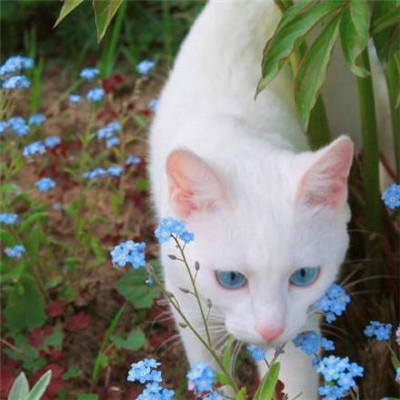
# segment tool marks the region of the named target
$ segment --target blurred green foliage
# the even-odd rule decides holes
[[[53,58],[57,59],[68,60],[80,67],[84,64],[88,64],[88,60],[97,60],[112,33],[113,21],[103,40],[99,45],[96,36],[96,30],[91,3],[86,1],[61,22],[57,28],[53,29],[61,8],[61,3],[56,1],[30,0],[1,0],[0,5],[0,31],[2,39],[1,58],[3,59],[12,54],[19,53],[28,54],[33,40],[41,45],[37,48],[38,54],[48,59]],[[123,56],[133,65],[143,58],[148,57],[157,60],[161,60],[165,54],[169,59],[175,55],[183,38],[197,15],[204,6],[205,1],[180,1],[175,0],[166,2],[152,1],[129,1],[115,58]]]

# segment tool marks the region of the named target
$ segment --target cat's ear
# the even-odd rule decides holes
[[[211,167],[195,154],[187,150],[175,150],[167,157],[166,169],[168,180],[171,204],[178,217],[185,218],[189,217],[192,213],[201,211],[208,212],[216,210],[222,203],[226,197],[224,188],[220,180]]]
[[[297,201],[312,206],[322,206],[337,207],[343,205],[347,198],[347,181],[352,163],[354,151],[354,145],[350,138],[346,136],[341,136],[328,146],[314,153],[313,158],[314,160],[303,176],[298,187]]]

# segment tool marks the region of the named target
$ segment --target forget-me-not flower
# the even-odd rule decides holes
[[[61,139],[57,136],[49,136],[44,139],[44,144],[46,148],[50,148],[51,149],[57,146],[61,143]]]
[[[146,265],[144,252],[146,245],[144,242],[140,243],[136,243],[129,239],[128,241],[121,243],[114,247],[112,251],[110,252],[113,264],[118,266],[123,267],[128,264],[133,268],[137,269]]]
[[[170,217],[168,218],[163,218],[160,224],[155,231],[155,235],[158,240],[160,244],[167,242],[170,240],[172,234],[175,234],[180,239],[186,243],[188,243],[194,240],[194,234],[187,231],[185,222],[176,220],[175,218]]]
[[[75,94],[70,94],[68,98],[70,103],[78,103],[82,101],[82,96]]]
[[[189,390],[193,390],[197,393],[207,392],[212,390],[212,388],[215,376],[215,372],[207,365],[203,363],[198,363],[193,365],[187,375],[189,382],[188,386]]]
[[[42,192],[47,192],[54,188],[56,186],[56,182],[52,179],[47,177],[44,177],[36,182],[35,185],[41,193]]]
[[[105,93],[104,89],[102,88],[94,88],[90,90],[89,91],[87,94],[87,99],[93,102],[99,102],[103,100]]]
[[[11,213],[0,213],[0,223],[7,225],[15,225],[18,221],[19,217],[17,214]]]
[[[7,59],[4,64],[0,66],[0,76],[3,76],[8,74],[12,74],[20,71],[24,69],[31,69],[33,66],[33,60],[30,58],[17,55],[18,56],[12,56]]]
[[[132,155],[128,156],[125,162],[125,164],[130,165],[138,165],[141,161],[141,157],[140,157],[136,155]]]
[[[99,69],[97,68],[85,68],[80,72],[79,77],[86,80],[86,81],[90,81],[94,79],[99,73]]]
[[[255,361],[261,361],[265,359],[267,355],[267,350],[263,348],[258,347],[253,345],[248,345],[246,348],[250,353],[252,357]]]
[[[382,323],[378,321],[370,321],[370,322],[366,327],[364,331],[364,333],[366,336],[371,338],[375,336],[378,341],[382,341],[389,340],[392,328],[392,326],[390,323],[386,324]]]
[[[24,147],[22,154],[26,157],[29,157],[39,153],[40,154],[41,154],[45,153],[46,149],[43,143],[39,141],[36,141]]]
[[[11,247],[7,247],[5,250],[6,255],[11,258],[15,258],[16,259],[21,257],[22,255],[26,250],[24,246],[19,244],[18,244]]]
[[[39,126],[39,125],[43,124],[46,119],[46,118],[43,114],[37,113],[39,114],[34,114],[29,117],[28,122],[29,125]]]
[[[31,84],[29,80],[26,76],[22,75],[18,75],[16,76],[12,76],[4,81],[2,84],[2,88],[8,90],[22,89],[26,89],[30,87]]]
[[[400,184],[398,184],[394,183],[387,187],[382,196],[382,199],[387,206],[391,209],[396,209],[394,208],[400,207]]]
[[[8,120],[8,125],[11,130],[18,136],[21,137],[26,136],[29,132],[30,131],[29,126],[28,126],[23,118],[19,116],[15,116],[17,117],[13,117]]]
[[[151,60],[146,59],[137,64],[136,68],[139,73],[143,75],[147,74],[154,68],[155,64],[155,62]]]

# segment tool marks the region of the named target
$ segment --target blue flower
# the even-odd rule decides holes
[[[46,149],[43,143],[39,141],[36,141],[24,147],[22,154],[26,157],[29,157],[34,155],[38,153],[41,154],[45,153]]]
[[[42,192],[47,192],[54,188],[56,186],[56,182],[53,179],[46,177],[39,180],[35,183],[35,185],[41,193]]]
[[[22,255],[26,250],[24,246],[22,245],[15,245],[12,247],[7,247],[5,250],[6,255],[11,258],[20,258]]]
[[[159,383],[155,382],[151,382],[146,385],[144,390],[143,391],[137,398],[137,400],[172,400],[174,396],[174,391],[162,387]]]
[[[196,394],[197,393],[207,392],[212,390],[212,387],[215,376],[215,372],[207,365],[202,363],[198,363],[193,365],[187,375],[189,382],[188,386],[190,390],[194,390]]]
[[[143,60],[138,64],[137,64],[136,68],[139,73],[143,75],[147,74],[154,68],[155,64],[155,62],[151,60],[145,59],[147,60]]]
[[[317,354],[320,347],[326,350],[334,350],[334,343],[331,341],[323,337],[314,331],[310,331],[308,332],[304,332],[297,335],[293,340],[294,345],[299,348],[303,351],[308,355]]]
[[[99,73],[99,69],[97,68],[85,68],[80,72],[79,77],[86,80],[86,81],[90,81],[94,79]]]
[[[138,165],[141,161],[141,157],[140,157],[136,155],[132,155],[128,156],[125,162],[125,164],[130,165]]]
[[[28,120],[28,124],[31,125],[39,126],[39,125],[43,124],[46,119],[46,117],[42,114],[34,114],[30,116]]]
[[[78,103],[82,101],[82,97],[80,95],[74,94],[70,94],[69,97],[69,102],[72,103]]]
[[[392,324],[385,324],[378,321],[370,321],[370,324],[365,327],[364,333],[367,337],[371,337],[371,339],[374,335],[378,341],[384,341],[389,340],[392,328]]]
[[[110,253],[112,260],[112,262],[120,267],[123,267],[128,264],[135,269],[146,265],[145,256],[144,252],[146,245],[145,243],[136,243],[129,239],[128,241],[121,243],[114,247]]]
[[[107,169],[107,173],[109,176],[113,176],[117,177],[121,175],[123,171],[123,168],[119,166],[112,166]]]
[[[345,310],[347,308],[347,304],[350,302],[350,298],[345,291],[340,285],[336,284],[332,284],[324,296],[320,300],[316,302],[315,307],[317,309],[326,312],[326,321],[329,323],[333,322],[337,316],[341,315]]]
[[[50,149],[55,147],[59,145],[61,143],[61,139],[57,136],[49,136],[44,139],[44,143],[45,147],[50,148]]]
[[[30,85],[31,85],[29,80],[26,76],[22,75],[18,75],[16,76],[12,76],[6,80],[4,82],[3,80],[2,88],[8,90],[22,89],[26,89],[30,87]]]
[[[153,277],[152,276],[148,276],[148,278],[146,280],[146,284],[150,286],[154,286],[155,282]]]
[[[15,225],[18,221],[19,218],[17,214],[9,213],[0,213],[0,223],[7,225]]]
[[[122,130],[122,126],[120,122],[115,120],[108,124],[104,127],[98,129],[97,132],[97,136],[99,140],[113,137],[114,133],[118,132]]]
[[[131,364],[131,368],[128,372],[127,380],[133,382],[137,381],[141,383],[152,382],[150,383],[156,382],[160,382],[162,381],[160,372],[156,370],[160,364],[153,359],[145,359],[135,363]]]
[[[5,121],[0,121],[0,136],[4,134],[8,128],[9,126],[7,122]]]
[[[151,100],[150,100],[148,104],[148,108],[153,111],[155,111],[157,108],[159,103],[159,99],[155,98]]]
[[[245,348],[251,353],[252,358],[256,361],[261,361],[265,359],[267,355],[267,350],[263,348],[257,347],[253,345],[249,345]]]
[[[396,374],[395,381],[398,383],[400,383],[400,367],[397,367],[396,370]]]
[[[21,137],[26,136],[29,132],[29,127],[26,123],[24,119],[22,117],[16,116],[18,117],[13,117],[8,120],[8,124],[10,128],[16,135]]]
[[[399,326],[398,326],[395,334],[396,336],[396,340],[397,344],[399,344],[400,346],[400,323]]]
[[[111,148],[116,146],[120,144],[120,140],[116,137],[111,137],[106,140],[106,146],[107,148]]]
[[[396,184],[394,183],[389,186],[386,189],[382,196],[382,199],[387,206],[391,209],[394,209],[400,206],[400,184]]]
[[[87,179],[92,179],[107,175],[107,171],[100,167],[97,167],[91,171],[83,173],[82,176]]]
[[[176,220],[175,218],[170,217],[168,218],[163,218],[160,224],[155,231],[155,235],[158,240],[160,244],[167,242],[170,240],[172,234],[177,235],[180,239],[186,243],[194,240],[194,235],[186,230],[186,222]]]
[[[2,76],[13,73],[18,72],[24,69],[31,69],[33,66],[33,61],[31,58],[20,56],[13,56],[6,60],[6,61],[0,68],[0,76]]]
[[[343,358],[333,356],[329,356],[322,359],[318,368],[317,371],[322,374],[325,380],[326,381],[332,384],[325,386],[319,388],[319,394],[326,397],[323,399],[329,400],[333,399],[334,400],[339,399],[346,396],[347,392],[356,385],[354,378],[363,376],[363,368],[355,363],[349,363],[349,359],[347,357]]]
[[[103,88],[94,88],[90,90],[89,91],[87,94],[87,99],[90,101],[95,102],[99,102],[104,99],[105,92]]]

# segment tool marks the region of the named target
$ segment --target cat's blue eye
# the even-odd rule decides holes
[[[217,271],[216,273],[216,277],[218,281],[221,286],[227,289],[232,289],[230,290],[238,289],[242,287],[246,284],[247,280],[245,276],[239,272],[235,271]]]
[[[296,286],[303,287],[308,286],[315,282],[319,275],[320,269],[319,267],[304,267],[295,271],[290,277],[290,283]]]

